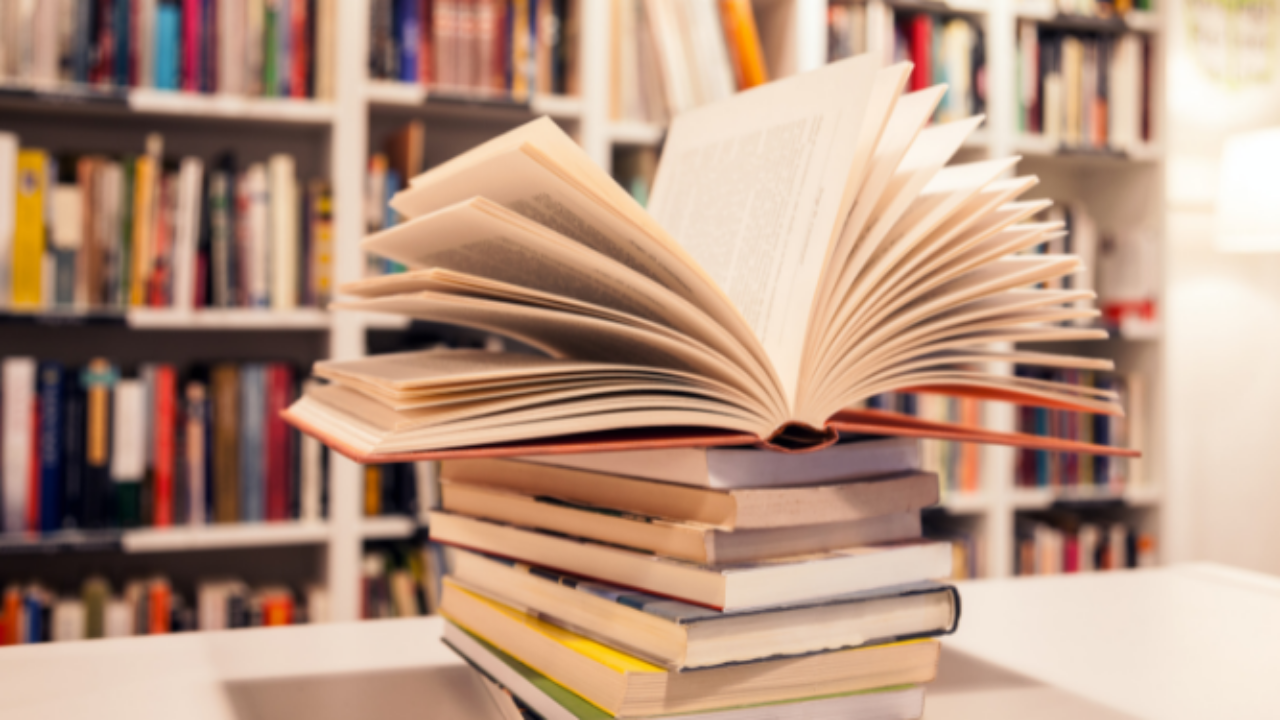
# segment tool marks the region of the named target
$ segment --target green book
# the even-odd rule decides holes
[[[263,96],[271,97],[278,95],[278,79],[277,56],[278,35],[277,24],[288,20],[278,16],[277,7],[273,4],[269,4],[266,10],[263,33],[264,41],[263,66]]]
[[[120,233],[117,251],[115,302],[121,308],[128,308],[131,285],[131,277],[133,234],[135,182],[135,158],[127,158],[122,162],[123,170],[123,184],[120,195]]]

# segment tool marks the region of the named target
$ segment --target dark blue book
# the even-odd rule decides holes
[[[253,363],[242,366],[240,375],[241,389],[240,410],[240,501],[241,521],[263,521],[266,516],[265,458],[266,369],[264,364]]]
[[[23,598],[23,602],[27,621],[27,635],[29,643],[37,643],[46,641],[45,624],[46,619],[42,605],[38,596],[31,592],[27,592]]]
[[[419,0],[396,0],[394,27],[398,28],[399,64],[399,79],[408,82],[418,82],[421,17],[419,17]]]
[[[120,0],[114,3],[113,12],[113,70],[112,74],[114,84],[123,87],[130,85],[130,70],[133,39],[131,34],[132,24],[132,3],[124,0]]]
[[[91,61],[95,55],[94,10],[95,0],[75,0],[70,62],[71,60],[70,76],[74,83],[88,83]]]
[[[39,511],[41,531],[48,532],[60,529],[62,517],[62,488],[64,457],[63,452],[63,434],[64,430],[63,407],[65,393],[63,368],[59,363],[45,361],[40,363],[37,376],[37,386],[39,410],[39,450],[40,484]]]
[[[86,465],[86,396],[82,383],[74,381],[73,373],[66,373],[64,380],[64,408],[62,498],[62,511],[61,528],[72,529],[85,527],[84,508]]]
[[[114,500],[110,475],[111,445],[112,388],[116,379],[115,369],[104,359],[94,359],[82,372],[79,383],[85,394],[85,436],[84,471],[81,508],[82,525],[87,528],[101,528],[110,526],[113,516]]]

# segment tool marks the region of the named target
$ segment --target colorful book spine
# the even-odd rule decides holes
[[[62,509],[63,477],[65,457],[63,447],[65,420],[63,416],[65,401],[65,384],[63,367],[55,362],[46,361],[40,363],[37,374],[38,410],[38,452],[40,481],[38,491],[39,530],[49,532],[60,529],[62,522]]]
[[[42,284],[46,234],[45,219],[45,194],[48,188],[46,155],[42,150],[26,149],[18,151],[16,166],[16,195],[14,205],[14,225],[12,245],[12,260],[10,264],[12,303],[15,307],[39,307],[44,301],[44,289]]]

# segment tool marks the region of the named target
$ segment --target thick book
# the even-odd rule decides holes
[[[670,521],[655,517],[625,513],[474,485],[446,482],[442,482],[442,509],[452,513],[596,541],[707,565],[729,565],[829,552],[850,547],[918,539],[922,535],[920,513],[916,511],[828,523],[759,529],[723,530],[696,523]]]
[[[877,477],[921,469],[923,461],[920,441],[913,438],[886,438],[840,443],[821,453],[797,455],[763,453],[754,449],[732,448],[686,448],[621,452],[518,457],[525,462],[718,489],[775,488]]]
[[[450,622],[446,622],[442,640],[471,665],[507,691],[544,720],[605,720],[614,716],[477,636]],[[679,720],[834,720],[848,718],[863,720],[910,720],[922,716],[925,689],[918,685],[903,685],[865,691],[796,699],[780,702],[678,715]]]
[[[618,718],[685,713],[926,682],[935,676],[939,653],[938,642],[921,640],[675,673],[470,592],[446,579],[442,607],[442,615]]]
[[[850,548],[798,558],[716,567],[667,558],[601,543],[520,528],[438,511],[430,513],[431,538],[437,542],[502,557],[724,611],[757,609],[824,600],[853,592],[951,576],[952,554],[950,543],[915,541]]]
[[[1080,269],[1076,256],[1017,254],[1061,232],[1058,224],[1026,222],[1047,203],[1016,200],[1036,178],[1004,178],[1016,158],[947,165],[982,117],[926,127],[946,89],[942,85],[902,95],[911,67],[862,56],[758,87],[682,114],[671,125],[647,208],[643,208],[551,120],[544,118],[515,129],[418,176],[390,203],[407,221],[366,238],[363,249],[406,266],[410,272],[349,283],[339,309],[390,313],[477,328],[518,339],[546,354],[430,352],[326,364],[333,375],[357,366],[359,377],[312,390],[289,410],[290,421],[361,462],[398,461],[455,455],[543,454],[646,447],[758,444],[795,451],[827,446],[845,432],[1001,443],[1059,451],[1135,454],[1127,449],[921,420],[858,406],[885,391],[936,393],[1098,414],[1122,414],[1114,393],[990,372],[988,363],[1110,370],[1109,360],[993,348],[993,344],[1067,341],[1106,338],[1106,331],[1056,324],[1097,314],[1074,305],[1092,293],[1036,287]]]
[[[464,551],[449,550],[450,580],[469,590],[674,671],[792,656],[943,634],[954,631],[960,617],[960,600],[955,588],[930,581],[878,588],[819,602],[758,611],[723,612],[502,559]]]
[[[724,490],[681,486],[604,473],[502,459],[445,460],[440,467],[440,477],[456,484],[472,484],[642,515],[700,524],[724,530],[769,528],[850,521],[923,509],[939,501],[939,484],[936,474],[929,472],[905,472],[840,482],[785,487],[767,487]],[[834,449],[822,453],[797,456],[747,451],[768,458],[821,458],[838,450]]]

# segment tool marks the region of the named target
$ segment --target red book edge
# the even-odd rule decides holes
[[[167,527],[173,524],[174,475],[176,407],[176,373],[172,366],[165,365],[156,369],[155,424],[155,459],[153,497],[153,525],[157,527]]]

